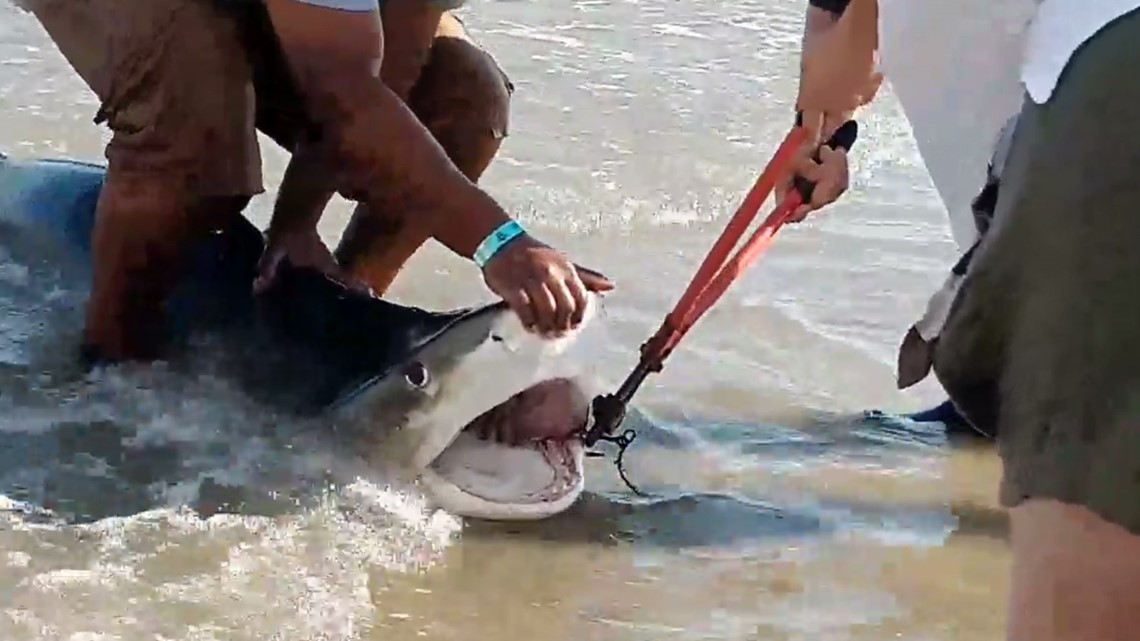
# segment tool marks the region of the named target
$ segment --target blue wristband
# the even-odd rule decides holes
[[[477,266],[481,269],[505,247],[511,242],[526,233],[521,224],[513,220],[511,220],[502,224],[487,236],[477,247],[472,257]]]

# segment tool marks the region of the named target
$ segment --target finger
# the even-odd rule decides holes
[[[616,286],[614,282],[604,275],[594,270],[575,264],[574,267],[582,283],[587,290],[594,292],[605,292],[612,291]]]
[[[556,313],[556,300],[545,282],[541,282],[527,289],[531,302],[531,306],[534,310],[535,320],[533,329],[537,330],[540,334],[545,335],[557,332]]]
[[[796,208],[787,216],[786,221],[789,223],[798,223],[804,221],[812,209],[812,205],[804,204]]]
[[[354,279],[350,279],[345,284],[349,289],[364,295],[375,298],[379,298],[375,290],[365,282]]]
[[[880,72],[875,72],[869,80],[867,85],[861,93],[858,106],[864,106],[873,101],[881,87],[884,80],[884,75]]]
[[[830,139],[840,127],[853,118],[855,113],[854,109],[836,113],[829,113],[825,115],[824,121],[821,132],[821,140],[826,141]]]
[[[549,283],[547,289],[551,294],[555,304],[554,314],[555,330],[559,333],[565,333],[578,325],[581,320],[574,320],[580,313],[580,308],[583,302],[576,299],[571,290],[570,280],[577,281],[575,276],[562,281]],[[579,282],[578,287],[582,288]]]
[[[782,201],[790,190],[791,188],[795,173],[794,172],[776,184],[774,189],[774,193],[777,201]]]
[[[792,171],[786,173],[777,183],[774,189],[774,194],[777,202],[783,201],[791,191],[794,185],[794,180],[799,173],[798,162],[793,165]]]
[[[831,204],[838,200],[846,190],[846,184],[835,178],[829,178],[819,182],[813,194],[813,198],[811,204],[814,209],[818,209]]]
[[[796,175],[797,175],[811,182],[815,182],[819,180],[823,177],[822,172],[822,164],[810,158],[807,158],[797,166]]]
[[[781,203],[785,201],[794,188],[798,191],[797,183],[800,180],[807,180],[814,183],[812,176],[813,168],[816,164],[810,157],[810,155],[804,155],[797,159],[793,167],[792,171],[788,173],[785,180],[777,186],[776,193],[776,201]]]
[[[276,270],[277,265],[283,257],[283,253],[280,249],[274,248],[270,248],[263,252],[257,264],[257,270],[259,275],[269,274]]]
[[[577,328],[584,320],[587,308],[589,304],[587,292],[587,286],[580,278],[569,278],[565,284],[567,292],[571,299],[573,306],[570,329]]]
[[[807,144],[814,148],[820,144],[825,115],[823,111],[812,109],[804,109],[801,121],[801,125],[808,134]]]
[[[535,322],[535,316],[530,297],[527,291],[520,289],[511,292],[503,296],[504,299],[518,317],[523,327],[529,330],[533,329]]]
[[[778,200],[782,200],[793,185],[793,181],[795,177],[801,175],[801,170],[813,162],[812,157],[814,155],[816,147],[809,142],[800,146],[795,152],[792,163],[792,171],[782,177],[776,186],[775,193]]]
[[[821,150],[821,166],[820,177],[813,195],[812,204],[818,208],[835,201],[847,190],[849,178],[847,152],[841,149],[831,149],[826,147]]]
[[[263,293],[272,283],[279,265],[285,254],[279,251],[271,251],[263,256],[258,267],[258,274],[253,284],[253,290],[255,294]]]
[[[327,276],[340,283],[349,289],[372,297],[377,297],[376,291],[364,280],[358,277],[348,274],[338,268],[331,271],[326,272]]]
[[[354,280],[355,288],[359,291],[371,297],[378,298],[379,296],[374,288],[367,283],[363,281],[359,280]]]

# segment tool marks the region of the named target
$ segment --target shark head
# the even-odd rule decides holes
[[[584,447],[579,433],[588,419],[591,399],[590,379],[581,371],[571,353],[592,320],[597,303],[592,299],[584,323],[574,333],[556,338],[543,338],[525,330],[516,315],[501,303],[432,318],[439,324],[411,348],[394,356],[381,373],[348,390],[332,404],[334,412],[357,423],[374,424],[383,435],[380,442],[386,456],[407,466],[419,479],[426,494],[439,507],[460,516],[497,520],[525,520],[545,518],[568,509],[584,490]]]
[[[304,392],[320,416],[365,433],[383,457],[413,473],[431,502],[458,516],[496,520],[528,520],[545,518],[566,510],[582,494],[584,449],[580,433],[587,421],[594,389],[584,358],[599,301],[591,295],[583,322],[574,332],[555,338],[544,338],[526,330],[515,313],[502,302],[448,312],[432,312],[349,291],[313,271],[285,266],[278,274],[278,284],[263,302],[262,315],[276,325],[280,343],[307,346],[310,358],[289,357],[299,373],[289,385],[276,384],[278,390],[296,397]],[[282,367],[273,366],[273,379],[280,381]]]

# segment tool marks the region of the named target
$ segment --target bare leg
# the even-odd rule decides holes
[[[980,241],[935,348],[934,370],[961,412],[980,429],[996,433],[1003,462],[1001,501],[1011,512],[1013,562],[1008,636],[1013,641],[1117,641],[1140,638],[1140,508],[1140,300],[1135,295],[1140,265],[1134,242],[1140,231],[1136,205],[1140,190],[1134,176],[1140,163],[1140,85],[1119,82],[1107,69],[1133,68],[1140,59],[1140,11],[1134,11],[1102,29],[1074,52],[1048,101],[1026,100],[1021,110],[991,224]],[[1100,122],[1128,124],[1106,129]]]
[[[91,294],[86,311],[85,344],[98,351],[90,356],[114,360],[154,358],[164,329],[162,301],[176,275],[179,253],[186,235],[187,213],[177,191],[172,192],[160,182],[147,175],[137,176],[125,175],[112,169],[109,173],[98,204],[92,247],[95,268]]]
[[[1124,641],[1137,638],[1140,630],[1140,538],[1121,527],[1108,522],[1084,508],[1048,500],[1031,500],[1011,510],[1012,546],[1014,556],[1007,639],[1014,641]]]
[[[146,360],[159,356],[165,337],[165,299],[181,274],[187,241],[200,231],[223,224],[228,216],[239,215],[250,195],[260,192],[260,163],[255,134],[247,116],[252,106],[247,98],[249,72],[231,19],[214,6],[194,0],[44,0],[33,5],[34,14],[68,61],[101,100],[97,120],[105,121],[114,134],[107,148],[108,171],[98,204],[92,241],[93,273],[92,291],[86,310],[84,349],[87,360]]]

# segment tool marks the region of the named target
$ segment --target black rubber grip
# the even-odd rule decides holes
[[[849,120],[836,130],[825,144],[832,149],[843,149],[850,152],[856,142],[858,137],[858,126],[856,120]]]

